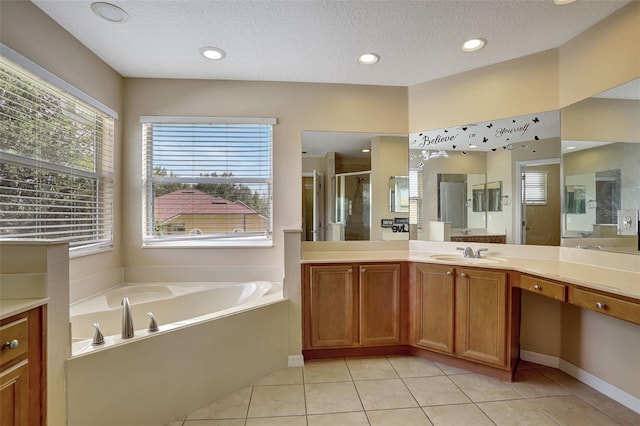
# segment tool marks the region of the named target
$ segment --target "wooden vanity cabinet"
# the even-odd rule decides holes
[[[346,264],[303,264],[303,346],[305,350],[316,349],[349,348],[394,345],[401,344],[403,326],[402,315],[402,293],[401,278],[403,267],[401,263],[350,263]]]
[[[456,354],[462,358],[502,367],[508,367],[508,357],[509,337],[507,332],[509,304],[507,282],[507,273],[469,268],[460,268],[456,277],[456,325],[455,329],[456,343]]]
[[[416,347],[511,371],[514,367],[518,357],[519,303],[519,290],[510,288],[508,284],[508,276],[507,272],[485,270],[478,268],[470,268],[416,263],[411,266],[412,324],[410,335],[413,343]]]
[[[43,330],[44,330],[45,307],[39,307],[0,321],[0,387],[0,426],[28,426],[45,425],[45,390],[46,384],[45,351]]]

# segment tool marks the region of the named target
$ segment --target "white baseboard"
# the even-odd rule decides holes
[[[520,350],[520,359],[537,364],[555,368],[560,368],[560,364],[561,362],[560,358],[552,356],[534,352],[524,350]]]
[[[303,367],[304,365],[304,359],[302,355],[290,355],[288,358],[288,367]]]
[[[520,350],[520,359],[549,367],[557,368],[573,377],[579,381],[591,387],[635,412],[640,413],[640,399],[620,389],[590,373],[560,358],[524,350]]]

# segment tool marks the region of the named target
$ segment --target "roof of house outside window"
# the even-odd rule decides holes
[[[242,202],[238,200],[232,202],[224,198],[210,195],[198,190],[192,189],[182,189],[155,198],[154,203],[154,208],[156,216],[163,221],[165,221],[177,216],[185,214],[203,214],[207,215],[224,214],[258,214],[258,212],[252,209]]]

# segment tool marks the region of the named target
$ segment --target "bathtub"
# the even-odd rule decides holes
[[[275,299],[281,294],[279,284],[263,281],[254,281],[243,283],[160,283],[130,284],[112,289],[71,305],[70,316],[72,335],[72,356],[96,350],[100,350],[116,344],[126,343],[137,338],[148,337],[158,332],[165,332],[180,327],[211,319],[263,304]],[[121,304],[124,296],[129,299],[133,319],[135,334],[133,339],[121,339],[122,311]],[[92,345],[92,340],[95,330],[93,323],[98,323],[106,342],[102,345]],[[157,332],[147,332],[150,319],[147,312],[152,312],[159,326]]]
[[[241,283],[145,283],[120,286],[72,304],[70,310],[72,337],[72,355],[66,363],[68,426],[162,425],[288,365],[289,301],[283,297],[282,284],[263,281],[250,281]],[[121,302],[124,295],[129,298],[136,335],[130,339],[121,339]],[[92,346],[93,322],[99,323],[106,344]],[[159,326],[159,332],[148,332],[148,312],[152,312]]]

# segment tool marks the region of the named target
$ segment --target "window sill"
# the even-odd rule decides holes
[[[93,245],[74,248],[69,248],[69,258],[72,259],[98,254],[114,250],[113,249],[113,242],[106,242],[104,243],[100,243]]]
[[[143,249],[149,248],[153,249],[158,248],[225,248],[269,248],[273,247],[273,239],[260,238],[262,239],[249,239],[227,240],[199,240],[163,241],[159,240],[151,241],[143,241]]]

